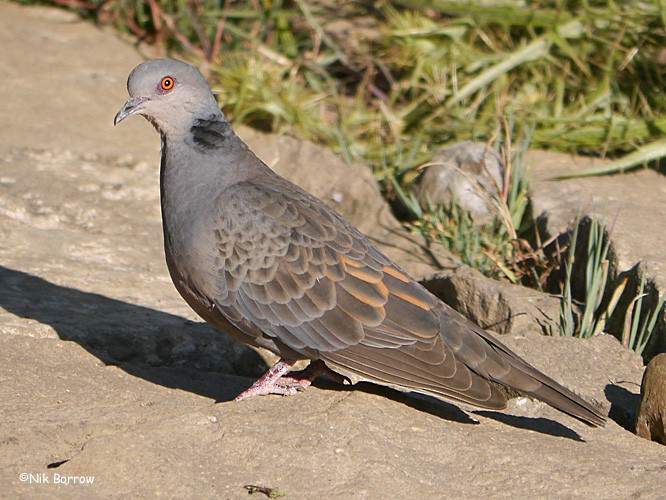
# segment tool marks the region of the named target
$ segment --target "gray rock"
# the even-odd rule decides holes
[[[447,205],[453,200],[462,208],[471,213],[476,220],[486,219],[495,212],[489,205],[489,199],[497,199],[503,185],[503,175],[504,167],[499,153],[483,142],[464,141],[439,149],[433,156],[415,182],[414,193],[422,207],[426,208],[429,203]]]

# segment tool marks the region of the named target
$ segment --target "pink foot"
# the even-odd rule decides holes
[[[292,395],[302,391],[309,387],[314,379],[321,374],[326,374],[337,380],[341,377],[326,367],[324,363],[318,360],[312,362],[304,371],[296,372],[288,376],[286,375],[290,370],[295,362],[281,359],[272,367],[248,389],[244,391],[234,399],[238,402],[256,396],[272,394],[287,395]]]

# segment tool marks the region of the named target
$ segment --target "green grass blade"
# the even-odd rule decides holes
[[[557,177],[559,179],[565,179],[585,177],[619,173],[629,169],[644,165],[649,162],[657,160],[666,156],[666,139],[661,139],[639,147],[635,151],[609,163],[600,168],[584,170]]]

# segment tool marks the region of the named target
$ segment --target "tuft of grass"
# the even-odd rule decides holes
[[[573,232],[570,241],[566,260],[564,265],[565,275],[562,285],[561,301],[560,306],[560,327],[559,331],[562,336],[573,337],[577,331],[576,315],[574,313],[574,302],[572,288],[572,279],[576,249],[578,241],[578,235],[579,225],[578,220],[574,223]]]
[[[655,331],[657,321],[662,311],[666,298],[664,294],[657,298],[656,304],[645,312],[642,307],[646,306],[644,299],[649,295],[645,293],[646,279],[646,271],[644,267],[642,271],[637,295],[634,297],[629,306],[628,314],[626,315],[624,329],[621,340],[624,345],[642,355],[652,336]]]
[[[645,165],[649,163],[660,159],[666,157],[666,139],[661,139],[640,146],[634,151],[612,161],[600,168],[579,171],[558,177],[559,179],[576,178],[619,173],[637,167]]]
[[[579,323],[574,322],[575,316],[573,312],[574,301],[572,289],[573,271],[576,261],[576,252],[581,222],[578,218],[575,222],[565,263],[565,276],[562,286],[560,320],[560,330],[562,335],[584,338],[595,336],[605,331],[606,324],[614,312],[626,284],[626,280],[618,285],[611,295],[609,300],[603,301],[607,293],[610,262],[608,258],[608,254],[610,247],[610,239],[606,233],[605,222],[591,218],[588,225],[587,246],[584,256],[583,307]]]
[[[447,165],[466,177],[491,209],[492,216],[489,220],[481,221],[476,220],[453,200],[447,206],[430,204],[424,209],[409,190],[404,188],[404,181],[395,175],[388,175],[390,184],[388,188],[411,213],[413,220],[410,225],[412,230],[421,234],[436,245],[432,250],[437,254],[437,244],[454,257],[454,264],[465,264],[475,268],[490,277],[506,279],[514,283],[521,282],[526,272],[522,264],[529,254],[531,259],[536,254],[525,240],[519,237],[531,223],[527,216],[528,201],[527,194],[527,182],[522,167],[522,156],[530,140],[522,140],[515,152],[511,142],[511,128],[505,120],[502,135],[498,134],[494,144],[503,159],[505,177],[503,187],[496,185],[497,193],[488,193],[472,178],[452,165]],[[417,154],[413,148],[405,159],[408,163]],[[410,170],[403,170],[399,174],[403,175]]]
[[[602,333],[607,320],[613,312],[607,308],[600,310],[608,281],[609,264],[608,253],[610,246],[610,238],[606,236],[604,220],[598,221],[592,217],[589,227],[587,250],[587,260],[585,268],[585,305],[581,321],[579,337],[586,338]]]
[[[441,0],[380,0],[372,5],[362,2],[333,3],[328,0],[164,0],[51,0],[144,40],[165,45],[172,50],[209,64],[225,111],[233,121],[252,124],[274,132],[291,134],[321,143],[339,152],[348,162],[370,165],[380,181],[387,181],[396,171],[415,170],[440,144],[467,139],[491,142],[497,121],[505,117],[515,125],[515,135],[530,133],[533,146],[613,156],[612,172],[647,163],[666,154],[661,137],[666,130],[665,58],[666,24],[663,6],[657,2],[621,2],[538,0],[530,3]],[[410,164],[400,163],[405,144],[420,144]]]

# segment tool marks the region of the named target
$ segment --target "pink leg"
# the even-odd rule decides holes
[[[286,375],[290,370],[295,362],[281,359],[249,388],[236,397],[234,401],[241,401],[255,396],[273,394],[288,395],[292,395],[304,390],[311,385],[312,381],[318,376],[322,374],[326,374],[337,381],[344,378],[327,368],[324,363],[318,360],[311,362],[309,366],[304,370],[300,372],[296,372],[288,376]]]
[[[328,368],[322,360],[314,360],[304,370],[288,375],[282,376],[279,382],[296,383],[302,387],[303,389],[309,386],[315,378],[321,375],[325,375],[335,382],[342,384],[350,382],[342,375]]]
[[[267,370],[264,375],[257,380],[251,387],[244,391],[235,398],[237,402],[254,396],[279,393],[280,388],[276,385],[279,379],[290,370],[294,363],[295,362],[280,359],[277,363]]]

